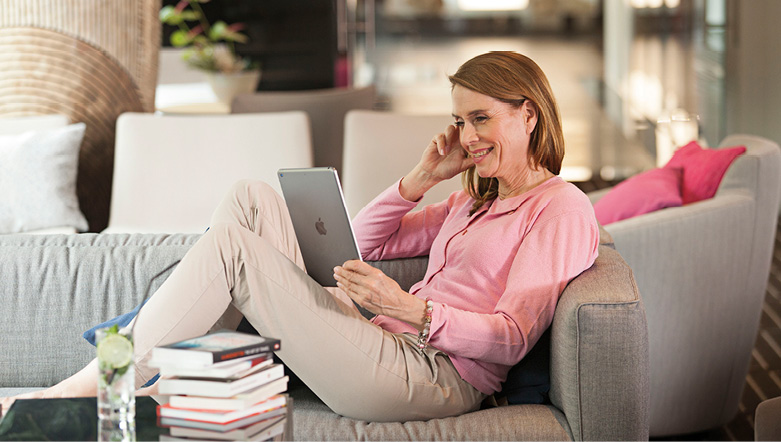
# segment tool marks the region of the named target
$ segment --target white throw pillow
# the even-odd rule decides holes
[[[76,180],[79,150],[84,135],[85,123],[77,123],[60,128],[25,132],[17,135],[0,135],[0,233],[16,233],[48,228],[69,226],[81,231],[88,230],[88,223],[80,211],[76,191]]]

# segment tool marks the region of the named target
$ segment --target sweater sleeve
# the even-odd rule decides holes
[[[420,256],[428,254],[432,243],[447,216],[448,210],[447,201],[428,205],[419,211],[411,212],[418,204],[404,199],[399,192],[400,180],[379,195],[358,213],[352,222],[363,260],[378,260]]]
[[[570,280],[592,265],[597,256],[598,232],[596,222],[580,210],[561,214],[534,227],[522,240],[510,268],[505,287],[493,311],[489,313],[479,313],[453,308],[435,301],[431,327],[430,344],[448,353],[485,362],[511,366],[516,364],[531,348],[550,324],[560,295]]]

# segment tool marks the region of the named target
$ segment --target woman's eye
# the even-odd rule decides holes
[[[474,123],[484,123],[488,118],[484,116],[478,116],[473,119]]]
[[[454,122],[454,125],[459,128],[462,128],[464,126],[464,122],[462,121],[458,121]]]

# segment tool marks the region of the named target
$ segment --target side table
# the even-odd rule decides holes
[[[5,414],[0,422],[0,440],[26,440],[95,441],[98,435],[97,426],[98,422],[95,397],[87,398],[38,399],[18,399]],[[159,435],[168,432],[165,428],[158,427],[156,412],[157,402],[149,396],[139,396],[136,400],[136,436],[139,441],[159,440]]]

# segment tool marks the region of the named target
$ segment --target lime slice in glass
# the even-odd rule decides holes
[[[133,356],[133,345],[125,336],[118,334],[110,334],[98,342],[97,349],[98,360],[110,367],[116,369],[127,366],[130,362]]]

